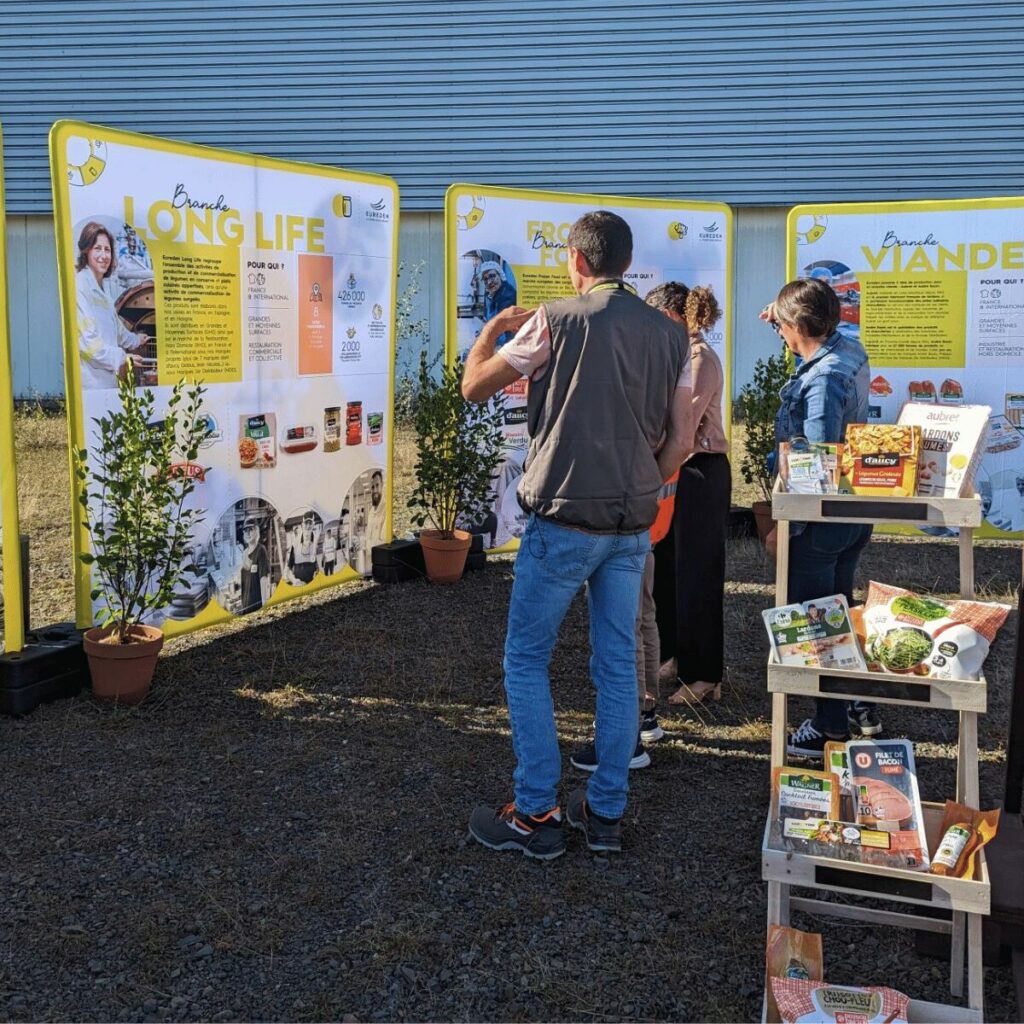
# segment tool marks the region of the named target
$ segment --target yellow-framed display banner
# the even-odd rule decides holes
[[[178,379],[204,383],[209,439],[196,466],[184,467],[198,482],[191,500],[204,514],[192,541],[192,563],[198,568],[154,620],[170,635],[224,621],[370,572],[370,548],[391,538],[395,290],[399,205],[397,183],[385,176],[220,150],[72,121],[60,121],[49,136],[63,325],[69,437],[73,448],[91,448],[89,423],[118,405],[117,374],[128,373],[155,393],[158,415]],[[82,628],[94,622],[90,574],[78,557],[89,545],[78,504],[73,501],[77,623]]]
[[[818,277],[830,284],[839,296],[842,317],[840,331],[863,342],[871,361],[870,417],[880,422],[895,422],[905,401],[943,405],[976,404],[991,407],[990,427],[976,481],[986,518],[977,536],[1012,540],[1024,534],[1024,197],[840,204],[806,204],[792,208],[787,219],[787,278]],[[930,534],[955,532],[941,528],[925,528]]]
[[[685,199],[654,199],[522,189],[459,183],[448,187],[445,205],[446,356],[449,362],[468,351],[486,321],[502,309],[514,304],[529,308],[573,293],[566,268],[568,232],[573,222],[586,211],[605,209],[621,215],[632,228],[634,259],[624,278],[642,296],[667,280],[712,287],[724,316],[705,336],[722,361],[725,378],[723,401],[724,424],[731,424],[733,241],[733,213],[726,204]],[[527,381],[523,379],[505,389],[505,456],[498,472],[492,516],[482,526],[490,550],[515,549],[527,520],[514,495],[527,449],[526,404]]]
[[[4,652],[12,653],[22,650],[25,641],[21,554],[13,412],[13,391],[9,326],[6,251],[6,223],[2,147],[2,130],[0,130],[0,521],[2,536]]]

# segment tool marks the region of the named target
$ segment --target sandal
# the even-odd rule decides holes
[[[684,705],[693,707],[697,706],[709,698],[719,702],[721,695],[721,683],[713,684],[705,682],[698,682],[691,685],[683,683],[677,691],[667,698],[667,703],[674,705]]]

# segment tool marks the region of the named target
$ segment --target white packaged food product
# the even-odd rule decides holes
[[[898,424],[921,427],[922,441],[919,457],[917,494],[922,496],[943,497],[970,496],[973,492],[975,474],[983,453],[992,411],[987,405],[932,405],[907,402],[900,413]]]
[[[980,680],[982,666],[997,632],[1004,622],[1010,609],[1005,605],[957,599],[945,600],[870,581],[863,614],[864,649],[868,670],[949,679]]]

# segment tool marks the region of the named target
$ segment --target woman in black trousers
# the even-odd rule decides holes
[[[724,376],[720,360],[702,334],[716,323],[722,314],[711,289],[672,282],[660,286],[647,295],[646,301],[686,327],[690,338],[694,421],[696,425],[695,452],[681,467],[676,495],[672,532],[655,548],[655,599],[663,653],[668,653],[667,674],[678,676],[679,688],[667,699],[670,704],[696,705],[708,698],[719,699],[723,674],[723,605],[725,570],[726,533],[731,496],[731,473],[722,418]]]

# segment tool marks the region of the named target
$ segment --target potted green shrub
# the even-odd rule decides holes
[[[120,408],[96,418],[93,451],[77,450],[74,460],[83,522],[90,536],[89,550],[79,556],[91,568],[93,584],[91,599],[98,603],[97,626],[84,633],[84,644],[96,696],[126,704],[140,703],[148,693],[163,640],[162,630],[143,621],[169,604],[181,579],[195,568],[189,563],[190,539],[202,513],[184,506],[196,484],[197,456],[210,428],[201,408],[205,388],[179,383],[172,391],[163,420],[154,422],[155,397],[150,389],[136,389],[130,376],[119,382]]]
[[[416,486],[408,502],[413,523],[421,527],[430,522],[433,528],[419,531],[428,579],[438,583],[456,582],[462,575],[471,541],[470,533],[456,525],[478,521],[488,512],[493,496],[493,478],[501,458],[504,401],[501,395],[489,403],[468,402],[461,394],[462,359],[443,369],[438,379],[433,376],[425,352],[420,357],[418,380],[418,403],[414,416],[417,449]]]
[[[783,348],[778,354],[756,361],[752,378],[740,391],[735,407],[737,417],[744,422],[745,430],[743,445],[744,454],[739,468],[746,483],[754,485],[761,497],[751,503],[759,537],[763,543],[772,528],[771,499],[774,477],[769,467],[769,459],[775,448],[775,420],[781,403],[780,391],[789,379],[790,371],[786,352]]]

